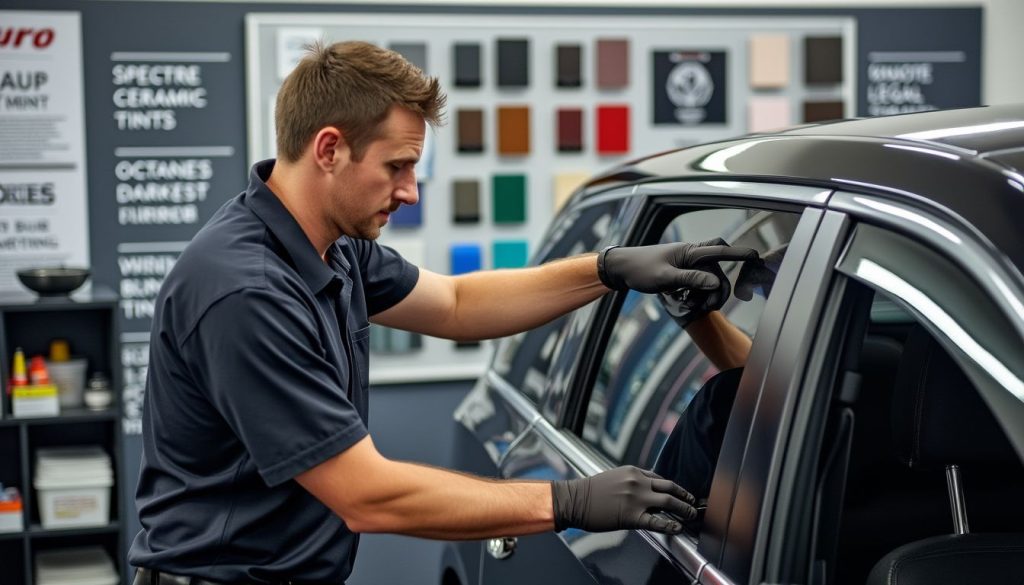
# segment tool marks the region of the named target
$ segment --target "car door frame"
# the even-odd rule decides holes
[[[789,301],[804,263],[812,256],[811,247],[832,190],[823,188],[783,184],[728,181],[698,181],[688,180],[641,184],[639,189],[644,205],[622,245],[638,244],[649,240],[657,218],[668,208],[688,207],[693,208],[738,207],[801,212],[802,216],[786,256],[793,253],[799,261],[788,263],[789,269],[781,271],[772,293],[758,328],[758,338],[748,363],[750,375],[744,375],[726,436],[712,488],[725,495],[718,508],[708,538],[713,544],[705,544],[706,521],[699,548],[686,538],[676,537],[667,543],[664,538],[643,532],[648,541],[692,572],[696,582],[717,583],[732,582],[718,569],[727,551],[737,546],[729,536],[737,486],[747,460],[747,445],[754,421],[766,418],[758,413],[767,365],[775,351],[775,338],[789,309]],[[578,436],[595,374],[625,294],[607,294],[595,310],[580,346],[580,356],[569,382],[569,399],[561,412],[558,428],[548,424],[551,440],[563,444],[563,453],[573,453],[574,465],[586,473],[594,473],[607,467],[604,458]],[[748,551],[727,557],[734,563],[752,557]],[[749,574],[749,563],[739,573]],[[726,570],[734,574],[732,565]]]

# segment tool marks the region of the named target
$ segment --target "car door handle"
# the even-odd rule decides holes
[[[489,554],[496,559],[501,560],[505,559],[512,555],[515,551],[517,543],[517,538],[512,537],[497,538],[489,539],[487,543],[487,549]]]

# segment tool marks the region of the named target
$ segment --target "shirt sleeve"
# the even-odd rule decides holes
[[[355,248],[361,271],[366,295],[368,315],[372,316],[393,306],[406,297],[413,289],[418,281],[419,271],[418,267],[408,262],[393,249],[369,240],[354,240]]]
[[[347,386],[342,378],[353,373],[339,371],[326,360],[311,307],[282,293],[259,289],[242,289],[218,301],[204,314],[194,331],[185,341],[185,354],[191,356],[192,371],[213,405],[247,450],[264,481],[271,487],[284,482],[342,452],[366,436],[367,430],[345,391]]]

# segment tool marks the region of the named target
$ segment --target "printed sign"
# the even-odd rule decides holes
[[[72,265],[86,267],[89,263],[89,248],[85,166],[80,15],[76,12],[0,11],[0,180],[0,290],[24,290],[16,279],[16,270],[31,266]]]
[[[726,53],[722,51],[700,51],[676,50],[676,51],[653,51],[653,108],[655,125],[687,125],[726,123]]]

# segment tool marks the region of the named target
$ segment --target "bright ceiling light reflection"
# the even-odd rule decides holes
[[[972,134],[995,132],[1017,128],[1024,127],[1024,120],[1016,120],[1018,121],[1000,122],[970,126],[956,127],[910,133],[897,135],[898,138],[905,138],[923,140],[932,140]]]
[[[956,244],[961,244],[962,240],[954,233],[928,218],[908,210],[892,205],[861,197],[854,196],[854,200],[863,205],[870,208],[911,221]]]
[[[960,160],[960,156],[955,154],[922,147],[894,144],[884,144],[885,147],[889,148],[912,151],[930,155],[937,156],[953,160]]]
[[[947,313],[927,295],[885,268],[868,259],[860,259],[856,269],[856,275],[901,299],[938,328],[973,361],[1020,401],[1024,402],[1024,382],[1019,378],[1001,361],[984,348]]]
[[[770,138],[772,139],[758,140],[744,143],[722,149],[709,155],[698,164],[699,167],[705,170],[717,172],[730,172],[726,165],[729,159],[740,154],[753,147],[763,143],[778,140],[778,138]]]

